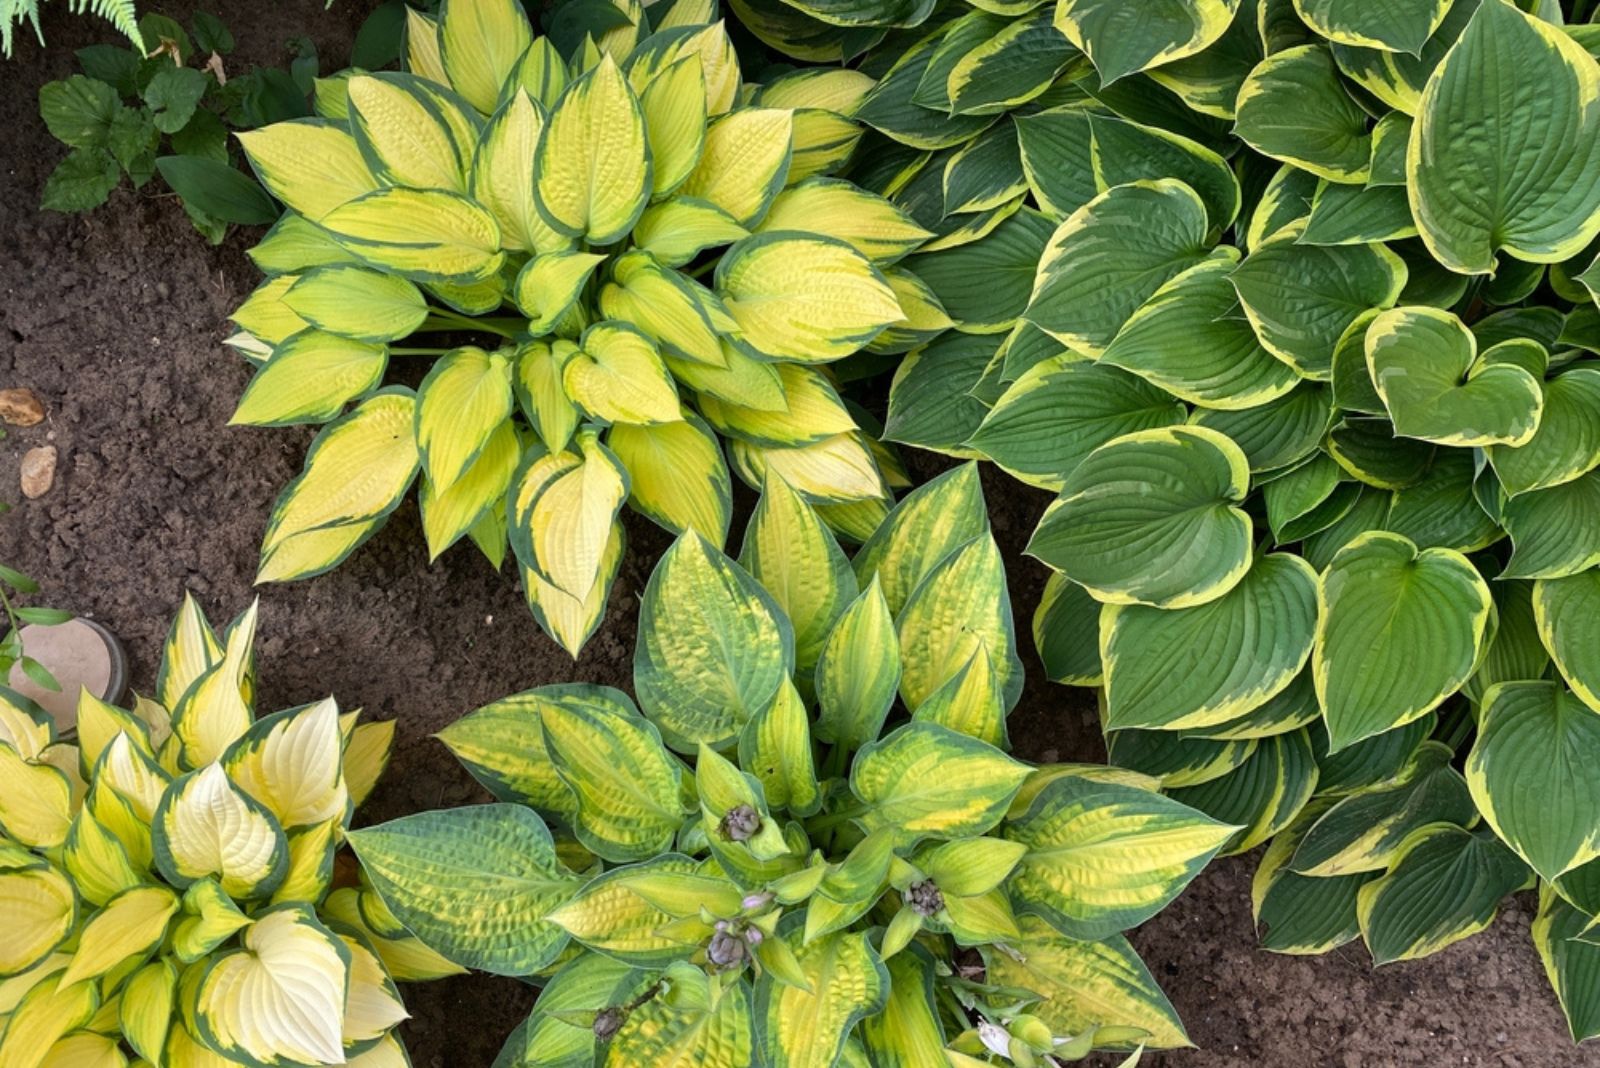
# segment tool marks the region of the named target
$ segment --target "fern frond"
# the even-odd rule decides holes
[[[91,13],[107,20],[120,32],[126,36],[142,54],[145,50],[138,27],[134,0],[71,0],[71,10],[76,14]],[[39,0],[0,0],[0,54],[8,59],[12,56],[14,29],[26,20],[32,25],[36,37],[42,46],[44,42],[39,20]]]
[[[8,60],[12,53],[14,26],[22,23],[25,19],[32,24],[35,33],[42,46],[43,42],[42,32],[39,23],[38,0],[0,0],[0,51]]]

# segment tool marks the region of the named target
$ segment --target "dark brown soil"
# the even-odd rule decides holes
[[[0,524],[0,558],[42,581],[45,601],[103,620],[127,642],[136,687],[150,688],[165,628],[185,589],[194,590],[214,616],[226,617],[261,596],[260,701],[268,709],[335,693],[344,705],[400,721],[394,764],[362,818],[380,820],[425,808],[484,799],[431,733],[476,706],[515,690],[573,679],[628,687],[638,591],[667,538],[648,524],[630,518],[630,549],[602,630],[576,665],[538,631],[508,575],[497,575],[467,546],[428,566],[413,504],[403,507],[387,528],[334,574],[307,583],[251,589],[259,537],[273,496],[298,470],[310,433],[223,428],[249,374],[222,345],[226,315],[256,282],[243,250],[255,235],[237,235],[215,250],[196,236],[173,198],[125,190],[92,216],[71,218],[35,210],[45,178],[63,153],[36,118],[37,87],[74,71],[71,49],[112,35],[59,2],[47,5],[48,52],[20,35],[16,57],[0,74],[0,387],[31,386],[49,403],[50,419],[0,441],[0,499],[20,503]],[[1253,857],[1219,863],[1133,939],[1182,1014],[1200,1050],[1148,1059],[1164,1068],[1470,1066],[1513,1068],[1600,1065],[1600,1051],[1574,1049],[1528,939],[1531,901],[1521,897],[1488,932],[1427,961],[1374,971],[1359,948],[1307,960],[1272,956],[1255,950],[1247,900]],[[406,990],[413,1017],[404,1032],[418,1068],[485,1067],[534,998],[515,981],[470,977]],[[230,68],[281,60],[284,40],[303,33],[317,41],[327,71],[342,63],[369,0],[343,0],[329,12],[320,0],[228,1],[215,7],[239,40]],[[1092,710],[1079,693],[1052,686],[1034,675],[1011,726],[1020,748],[1032,759],[1101,759]],[[1045,576],[1019,553],[1043,500],[998,476],[986,480],[997,532],[1010,563],[1017,618],[1024,633]],[[61,451],[56,486],[40,501],[19,501],[16,470],[23,451],[48,440]],[[160,9],[188,21],[188,0]]]

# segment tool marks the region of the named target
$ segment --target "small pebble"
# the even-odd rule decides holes
[[[54,446],[42,446],[31,449],[23,455],[20,467],[20,484],[23,495],[29,499],[36,499],[49,492],[53,485],[58,452]]]
[[[0,420],[13,426],[28,427],[40,423],[45,418],[45,406],[36,392],[26,388],[0,389]]]

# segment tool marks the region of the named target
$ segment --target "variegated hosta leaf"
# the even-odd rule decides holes
[[[1019,909],[1043,916],[1056,929],[1075,938],[1093,940],[1138,925],[1172,900],[1236,830],[1151,791],[1063,774],[1034,796],[1024,812],[1008,820],[1004,832],[1007,838],[1028,848],[1007,885]]]
[[[1214,601],[1236,586],[1250,566],[1252,522],[1239,507],[1250,482],[1246,457],[1229,437],[1201,427],[1172,427],[1125,434],[1092,451],[1065,480],[1059,499],[1045,512],[1027,550],[1106,602],[1178,608]]]
[[[989,524],[976,464],[968,463],[938,476],[904,496],[851,561],[859,582],[864,588],[876,576],[891,615],[897,617],[918,586],[939,563],[959,547],[988,532]]]
[[[9,920],[4,937],[0,939],[0,974],[17,975],[35,966],[64,942],[74,927],[77,917],[77,904],[72,883],[58,871],[40,860],[36,867],[0,871],[0,902]]]
[[[164,878],[181,888],[209,876],[216,876],[227,895],[240,901],[268,896],[286,874],[289,856],[284,832],[267,808],[230,781],[222,765],[214,762],[173,782],[154,813],[152,834],[155,860]]]
[[[877,738],[894,700],[902,669],[899,641],[879,575],[874,575],[865,590],[845,607],[827,636],[817,659],[815,681],[818,709],[814,730],[819,739],[852,751]]]
[[[850,789],[868,807],[858,820],[867,829],[892,828],[898,844],[910,844],[922,838],[954,838],[984,833],[999,822],[1030,769],[989,744],[932,723],[913,722],[860,749],[850,771]]]
[[[1238,767],[1221,776],[1208,781],[1171,790],[1171,798],[1239,828],[1222,849],[1223,856],[1245,852],[1288,827],[1312,797],[1321,776],[1307,731],[1302,729],[1261,739]]]
[[[758,1041],[749,985],[741,980],[721,984],[686,963],[667,972],[670,988],[634,1011],[608,1047],[604,1064],[610,1068],[649,1064],[654,1065],[693,1064],[713,1068],[742,1068],[752,1062]]]
[[[607,575],[606,556],[617,516],[628,492],[626,473],[617,458],[600,443],[597,430],[586,426],[577,436],[578,456],[570,452],[533,454],[513,482],[509,499],[510,543],[523,566],[556,589],[577,600],[586,600]]]
[[[351,130],[370,168],[386,185],[425,189],[440,189],[460,193],[467,192],[467,173],[477,132],[475,121],[467,116],[472,107],[442,88],[410,74],[387,73],[355,75],[346,82]],[[474,136],[466,144],[458,140],[458,132]]]
[[[906,706],[914,712],[981,649],[987,655],[994,684],[999,688],[1006,711],[1022,695],[1023,669],[1015,648],[1016,642],[1004,570],[997,545],[991,536],[981,536],[953,551],[927,574],[906,602],[898,617],[902,671],[899,689]]]
[[[1288,862],[1305,835],[1328,805],[1315,800],[1309,803],[1292,825],[1273,838],[1262,855],[1251,884],[1252,911],[1261,946],[1269,951],[1295,955],[1321,954],[1355,939],[1360,932],[1356,906],[1359,889],[1375,875],[1363,872],[1336,876],[1307,876],[1289,869]]]
[[[221,656],[188,687],[172,708],[172,734],[179,744],[184,767],[201,767],[221,757],[228,747],[245,734],[253,720],[250,677],[254,653],[253,647],[258,615],[258,602],[253,602],[249,609],[230,627]]]
[[[756,981],[754,1013],[764,1040],[766,1062],[776,1068],[826,1068],[837,1063],[844,1043],[857,1021],[881,1011],[888,995],[889,973],[864,932],[836,932],[806,944],[801,941],[801,925],[790,922],[779,933],[794,953],[805,987],[779,982],[770,972]]]
[[[1322,576],[1320,599],[1323,608],[1312,658],[1314,678],[1334,751],[1415,720],[1433,709],[1470,677],[1486,633],[1491,607],[1488,586],[1466,558],[1448,549],[1418,550],[1412,542],[1396,535],[1373,532],[1358,536],[1339,552]]]
[[[320,220],[336,207],[379,188],[354,139],[343,125],[316,119],[303,119],[277,123],[255,130],[241,131],[240,143],[255,172],[269,192],[294,211],[314,221]]]
[[[502,698],[452,722],[436,735],[486,789],[502,801],[526,803],[547,814],[571,813],[576,801],[557,773],[545,747],[541,715],[552,699],[544,690],[531,690]]]
[[[884,1011],[863,1021],[859,1033],[873,1063],[888,1068],[914,1068],[926,1064],[937,1064],[945,1054],[945,1033],[934,998],[934,963],[930,954],[920,946],[913,944],[884,962],[890,979]]]
[[[1544,964],[1546,973],[1566,1015],[1573,1039],[1580,1042],[1594,1036],[1600,1029],[1590,991],[1600,962],[1600,947],[1577,939],[1591,920],[1587,915],[1564,900],[1549,883],[1540,886],[1539,911],[1532,924],[1531,936]]]
[[[499,249],[500,234],[494,216],[474,201],[446,190],[393,187],[364,195],[335,207],[318,220],[343,246],[369,264],[382,267],[418,282],[468,284],[483,281],[497,272],[505,260]]]
[[[569,961],[543,986],[531,1017],[508,1040],[495,1062],[496,1068],[532,1068],[539,1065],[554,1068],[592,1068],[600,1042],[592,1028],[573,1021],[567,1014],[582,1014],[631,1000],[650,980],[649,975],[599,953],[583,953]]]
[[[693,529],[717,547],[725,543],[732,512],[732,483],[718,439],[698,416],[684,410],[682,420],[651,426],[614,424],[607,436],[607,444],[629,474],[630,505],[674,534]]]
[[[229,421],[232,425],[258,425],[265,426],[321,422],[337,417],[347,403],[379,385],[388,363],[387,349],[383,345],[336,336],[317,330],[304,330],[275,346],[271,357],[251,381]]]
[[[130,889],[114,898],[90,918],[80,934],[78,947],[60,981],[66,986],[84,979],[98,979],[131,956],[145,954],[158,946],[166,935],[169,921],[178,908],[179,900],[169,889],[159,886],[144,886]]]
[[[1093,61],[1103,83],[1108,84],[1130,74],[1191,56],[1212,44],[1226,31],[1240,5],[1236,0],[1162,0],[1138,12],[1113,0],[1066,0],[1056,8],[1056,26]]]
[[[47,764],[25,762],[11,746],[0,743],[0,828],[8,838],[27,846],[45,850],[65,843],[72,824],[72,783],[61,770]]]
[[[1501,486],[1512,496],[1573,481],[1600,465],[1600,370],[1581,366],[1567,370],[1542,383],[1544,407],[1537,429],[1525,443],[1516,446],[1494,445],[1485,450]]]
[[[644,120],[637,98],[612,58],[605,56],[594,70],[567,87],[541,132],[535,162],[535,196],[540,213],[550,226],[566,236],[583,238],[591,245],[607,245],[627,235],[645,207],[652,183]]]
[[[484,113],[492,112],[506,82],[529,47],[533,36],[525,10],[514,0],[472,0],[440,7],[437,44],[440,61],[449,83],[477,110]]]
[[[373,883],[397,918],[427,945],[463,965],[502,975],[529,975],[553,961],[566,943],[567,933],[546,918],[569,897],[579,881],[559,864],[549,832],[536,814],[522,805],[492,804],[417,814],[349,833],[350,840]]]
[[[507,356],[466,346],[445,355],[434,365],[419,387],[416,403],[416,441],[424,469],[438,492],[446,490],[465,473],[497,427],[511,414],[513,402]]]
[[[1359,183],[1366,180],[1372,149],[1366,114],[1342,86],[1333,55],[1324,45],[1306,45],[1268,55],[1251,73],[1241,87],[1236,105],[1235,133],[1255,150],[1334,182]]]
[[[1538,634],[1562,676],[1575,694],[1593,710],[1600,712],[1600,658],[1597,654],[1593,631],[1600,616],[1600,570],[1590,569],[1565,578],[1539,580],[1533,586],[1532,603]]]
[[[336,703],[330,698],[304,708],[287,710],[258,720],[229,751],[222,761],[230,778],[242,790],[267,807],[284,829],[294,829],[344,817],[351,801],[342,776],[343,746]]]
[[[704,893],[708,887],[726,887],[728,883],[700,873],[700,863],[679,854],[664,854],[641,863],[619,867],[587,882],[567,901],[551,912],[548,919],[581,943],[616,960],[638,967],[661,967],[690,955],[705,937],[704,926],[689,929],[680,923],[684,915],[667,910],[637,891],[670,879],[675,890],[689,894]]]

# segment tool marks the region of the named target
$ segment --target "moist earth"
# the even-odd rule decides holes
[[[133,686],[150,691],[166,626],[187,589],[217,618],[226,619],[260,596],[259,707],[280,708],[335,693],[343,706],[398,721],[396,750],[387,776],[358,818],[372,823],[419,810],[488,800],[432,734],[465,712],[508,693],[545,684],[582,680],[629,689],[638,596],[668,536],[628,515],[629,550],[601,628],[576,663],[537,629],[509,573],[498,575],[465,543],[429,565],[413,501],[402,506],[387,527],[330,576],[290,585],[252,587],[260,535],[275,494],[297,473],[312,431],[225,427],[248,376],[246,364],[223,347],[227,315],[258,280],[244,253],[260,231],[235,232],[218,248],[204,243],[170,193],[124,188],[88,217],[37,211],[44,180],[65,152],[37,118],[37,88],[76,71],[71,49],[117,38],[97,19],[67,17],[67,3],[45,4],[46,51],[21,29],[14,58],[0,69],[0,387],[31,387],[48,404],[49,418],[0,440],[0,499],[17,507],[0,520],[0,559],[41,581],[39,600],[102,621],[123,638],[131,657]],[[1465,1066],[1508,1068],[1600,1067],[1600,1050],[1573,1047],[1527,935],[1535,902],[1526,893],[1511,900],[1488,931],[1427,960],[1374,969],[1358,944],[1318,958],[1281,957],[1256,950],[1248,904],[1254,855],[1216,862],[1170,907],[1131,937],[1184,1019],[1197,1050],[1147,1057],[1162,1068]],[[401,1028],[417,1068],[485,1068],[534,1000],[533,989],[514,980],[474,975],[405,989],[411,1019]],[[238,39],[227,70],[287,62],[287,40],[302,33],[316,41],[326,72],[342,67],[371,0],[239,2],[210,4]],[[1103,760],[1091,697],[1046,682],[1030,649],[1028,685],[1009,728],[1019,754],[1034,760]],[[1021,551],[1047,499],[988,469],[985,478],[995,531],[1006,556],[1017,621],[1024,634],[1044,584],[1045,570]],[[26,501],[17,488],[22,455],[47,443],[60,453],[53,489]],[[190,22],[193,4],[144,7]],[[919,478],[944,466],[932,457],[914,457]],[[735,532],[751,505],[742,492]]]

